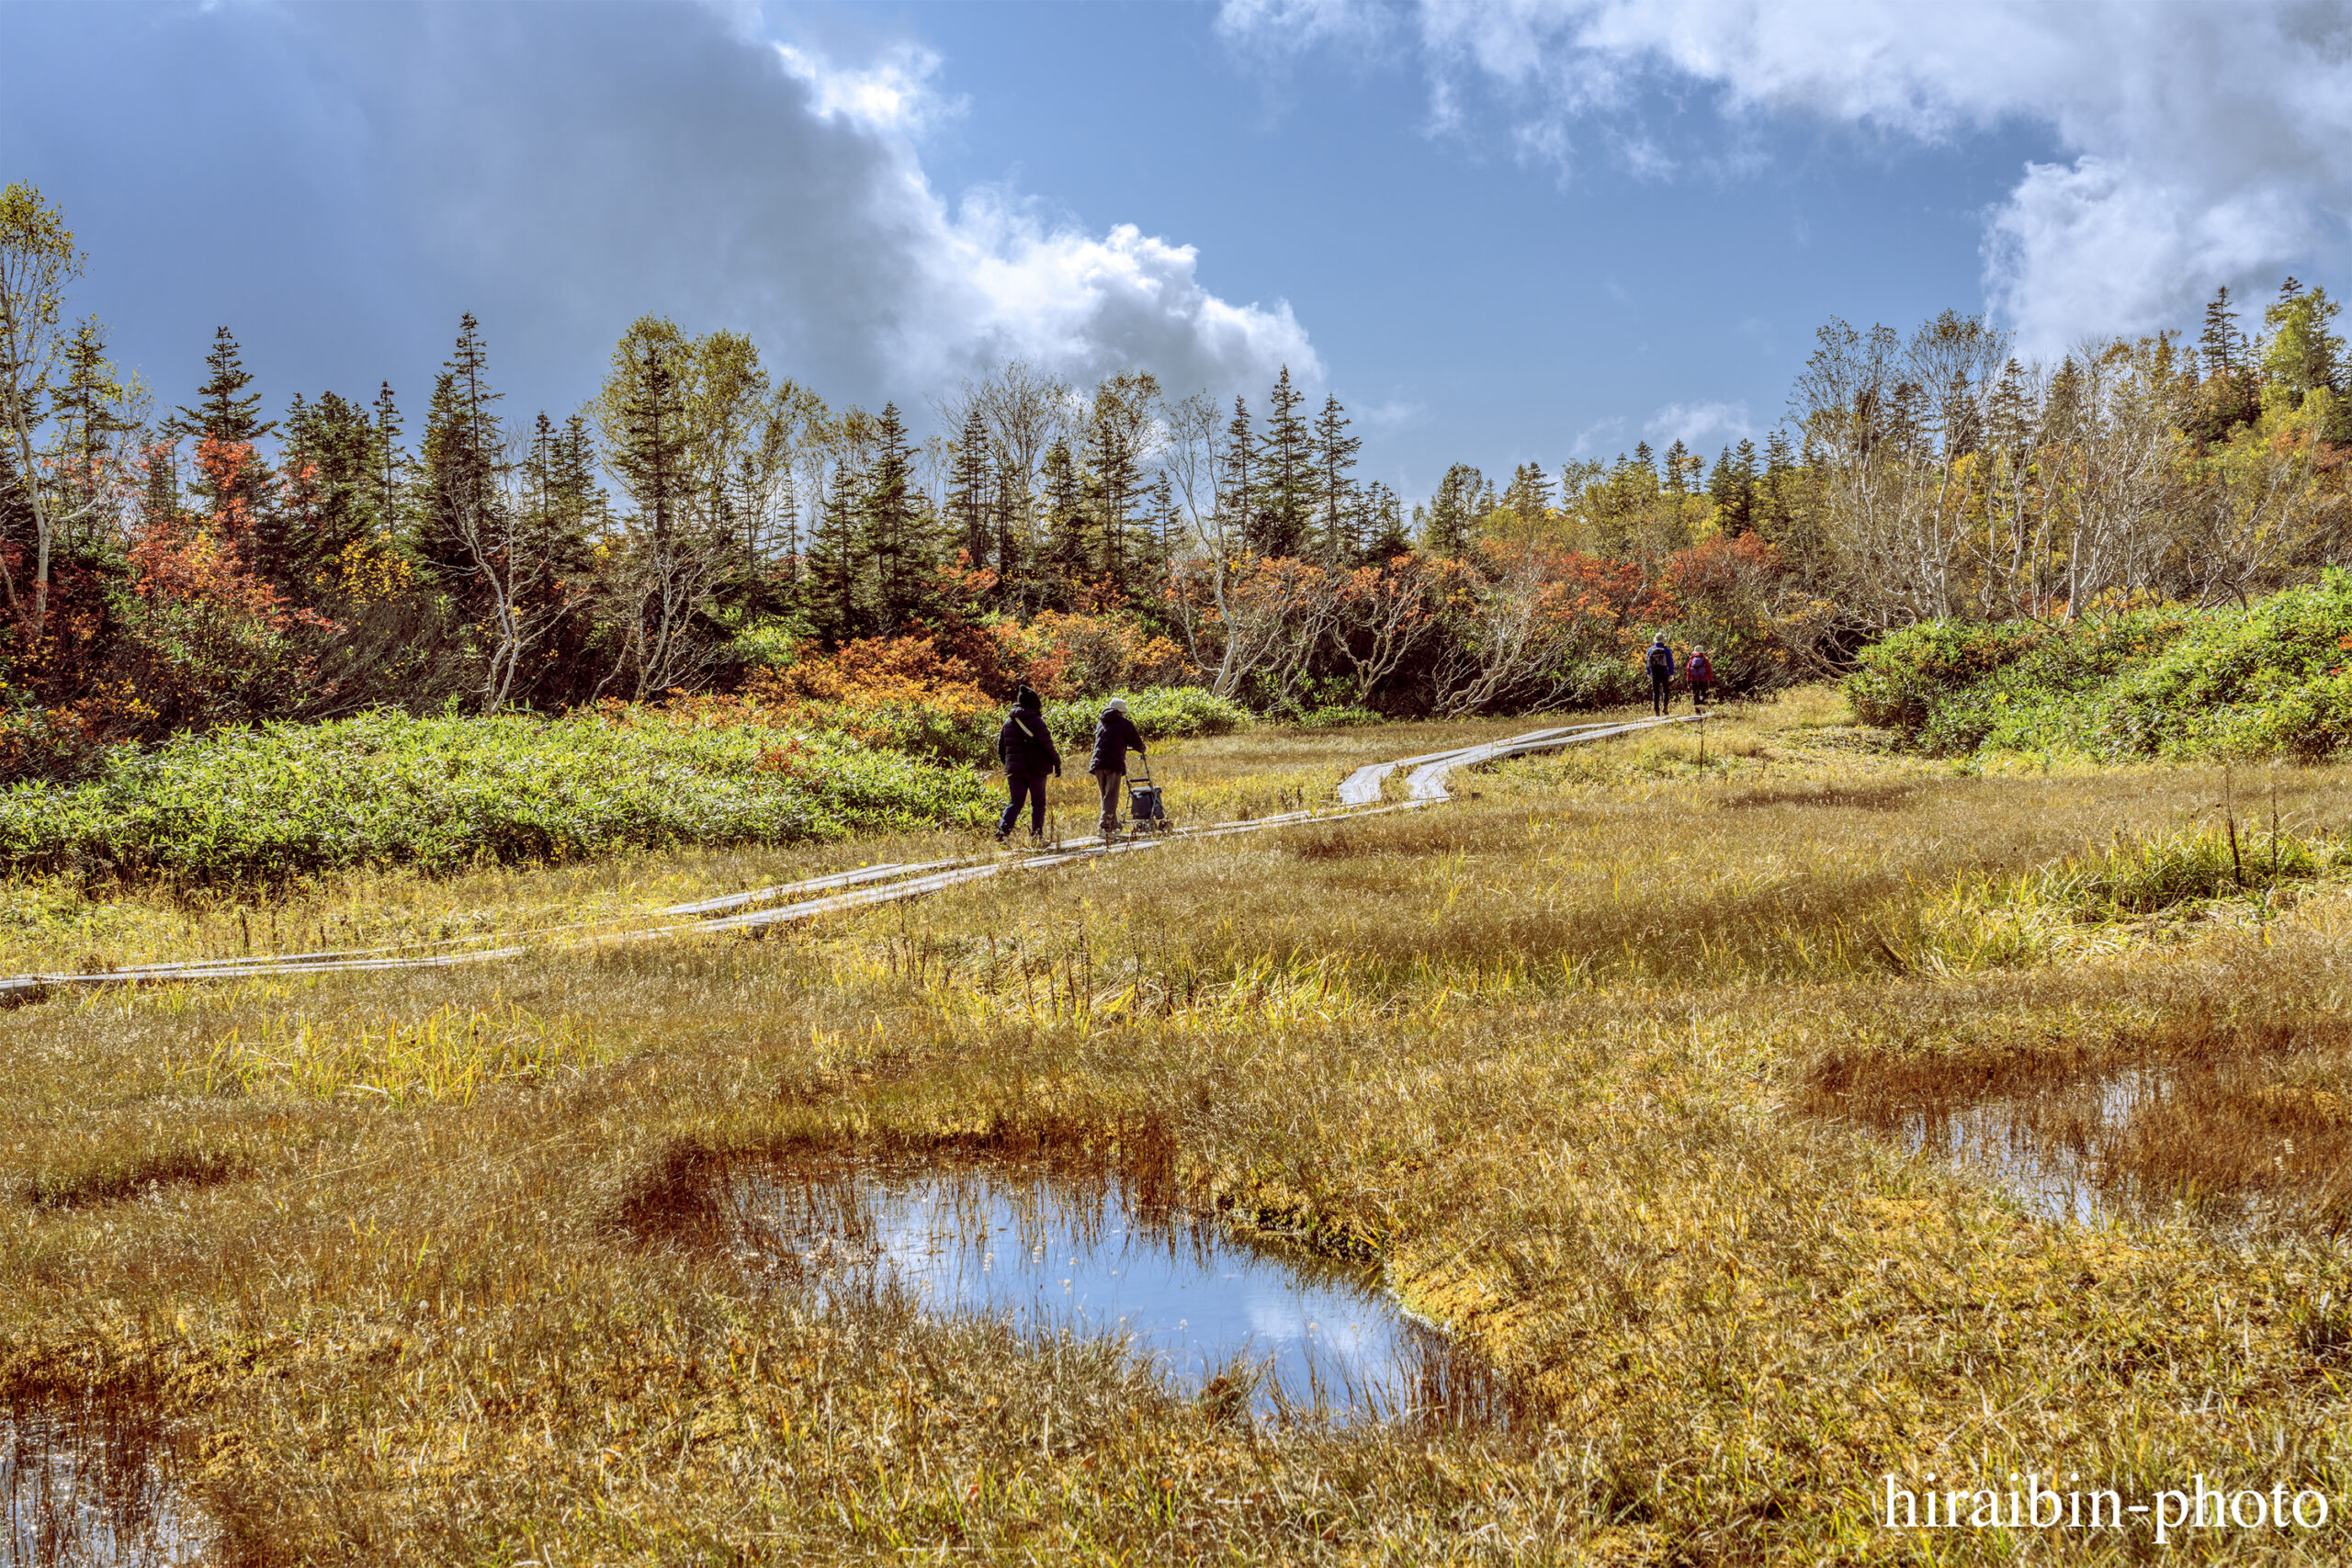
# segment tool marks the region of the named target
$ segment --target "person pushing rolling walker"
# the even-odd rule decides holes
[[[1109,702],[1096,727],[1090,769],[1101,793],[1100,831],[1107,840],[1119,830],[1119,796],[1125,779],[1125,753],[1131,750],[1139,756],[1147,754],[1144,740],[1127,713],[1124,699],[1114,697]]]
[[[1031,842],[1042,840],[1047,775],[1060,776],[1063,762],[1042,714],[1040,694],[1024,684],[1017,689],[1012,705],[997,739],[997,753],[1004,767],[1010,800],[998,826],[997,840],[1000,845],[1008,842],[1025,800],[1031,808]]]
[[[1663,716],[1670,712],[1670,688],[1675,672],[1676,660],[1663,635],[1656,635],[1647,651],[1645,663],[1650,681],[1654,716]]]

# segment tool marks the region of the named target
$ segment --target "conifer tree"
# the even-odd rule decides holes
[[[2271,382],[2287,389],[2298,405],[2309,393],[2321,388],[2341,390],[2344,340],[2330,328],[2340,309],[2321,288],[2307,288],[2290,276],[2282,287],[2279,297],[2265,312],[2265,323],[2272,330],[2267,343],[2263,367]]]
[[[676,345],[647,334],[628,347],[629,378],[619,400],[620,437],[608,455],[611,466],[657,552],[667,551],[675,541],[687,509],[692,478],[686,448],[689,435],[685,388],[677,362]]]
[[[167,436],[149,443],[144,461],[145,478],[141,504],[141,526],[153,531],[174,522],[180,516],[180,493],[176,444]],[[0,537],[14,537],[0,529]]]
[[[275,432],[277,424],[259,419],[260,394],[245,390],[254,378],[243,367],[240,348],[229,328],[218,327],[196,408],[182,406],[167,428],[202,441],[243,450],[236,463],[198,464],[192,488],[203,502],[207,515],[226,532],[240,533],[266,508],[271,474],[258,454],[258,443]]]
[[[1142,468],[1143,446],[1159,388],[1148,373],[1125,373],[1104,381],[1095,391],[1084,440],[1094,549],[1091,562],[1080,566],[1119,594],[1130,592],[1138,535],[1148,536],[1148,524],[1139,525],[1136,513],[1146,491]]]
[[[1531,462],[1517,466],[1511,483],[1502,499],[1502,504],[1511,510],[1524,527],[1530,530],[1541,530],[1545,525],[1547,513],[1552,509],[1553,500],[1550,476],[1541,464]]]
[[[1707,492],[1714,506],[1718,529],[1724,535],[1734,536],[1752,531],[1756,477],[1756,454],[1752,441],[1742,440],[1736,455],[1730,447],[1722,449],[1707,480]]]
[[[1329,395],[1314,425],[1312,457],[1316,480],[1319,553],[1329,562],[1351,563],[1362,556],[1366,543],[1362,520],[1363,512],[1352,472],[1363,439],[1351,435],[1344,410],[1335,395]]]
[[[894,404],[887,404],[876,423],[872,463],[863,500],[864,525],[874,572],[878,630],[890,633],[933,609],[937,560],[932,542],[929,506],[913,483],[912,451]]]
[[[1148,509],[1149,527],[1143,539],[1148,548],[1135,565],[1138,582],[1160,581],[1171,561],[1179,555],[1183,528],[1182,513],[1176,502],[1171,478],[1164,469],[1159,472],[1149,493]]]
[[[1295,388],[1286,364],[1270,394],[1269,418],[1260,448],[1259,502],[1246,542],[1257,555],[1296,558],[1306,545],[1315,514],[1317,486],[1306,422],[1298,413],[1304,396]]]
[[[401,443],[401,421],[391,387],[388,381],[381,382],[373,412],[369,468],[368,519],[376,538],[388,541],[402,536],[408,511],[406,496],[411,461]]]
[[[1252,519],[1256,516],[1260,497],[1256,466],[1257,444],[1245,398],[1236,395],[1233,416],[1225,432],[1226,464],[1223,492],[1216,500],[1223,521],[1220,536],[1248,550],[1254,537]]]
[[[1664,457],[1663,482],[1668,492],[1679,500],[1687,494],[1689,472],[1693,464],[1693,459],[1681,439],[1678,437],[1670,446]]]
[[[1068,603],[1070,582],[1083,576],[1090,555],[1089,508],[1085,479],[1066,441],[1057,439],[1046,449],[1040,465],[1040,498],[1043,504],[1046,568],[1052,581],[1044,587],[1061,603]]]
[[[313,405],[297,394],[284,423],[284,489],[277,526],[268,531],[266,547],[254,564],[297,599],[314,596],[342,554],[370,533],[375,438],[374,424],[368,410],[329,390]]]
[[[1464,463],[1449,467],[1430,503],[1422,533],[1423,547],[1432,555],[1447,558],[1461,558],[1470,552],[1484,513],[1477,509],[1485,481],[1478,470]]]
[[[996,542],[992,502],[997,486],[991,469],[989,442],[985,421],[977,403],[968,413],[956,443],[947,501],[947,522],[967,558],[968,567],[974,570],[988,569]]]
[[[1022,527],[1023,508],[1022,485],[1002,443],[994,442],[991,450],[996,479],[992,512],[996,532],[996,569],[998,575],[998,603],[1016,606],[1028,603],[1034,585],[1030,580],[1031,566]]]
[[[1410,552],[1411,541],[1400,500],[1393,490],[1376,479],[1366,487],[1363,507],[1367,536],[1363,550],[1363,559],[1369,564],[1383,564]]]
[[[137,428],[136,422],[122,416],[127,390],[106,356],[106,332],[94,319],[80,321],[62,351],[65,374],[51,405],[59,425],[59,455],[63,460],[62,485],[68,523],[59,543],[66,551],[88,552],[101,547],[113,513],[104,495],[104,470],[117,437]]]
[[[861,479],[851,464],[836,461],[832,467],[829,484],[811,534],[803,598],[812,630],[828,645],[836,645],[865,634],[865,581],[868,575],[861,501]]]
[[[464,314],[453,354],[437,378],[428,413],[422,457],[424,503],[419,553],[429,570],[446,585],[468,599],[475,561],[468,536],[482,527],[498,505],[503,457],[495,405],[502,396],[489,386],[485,349],[475,317]]]

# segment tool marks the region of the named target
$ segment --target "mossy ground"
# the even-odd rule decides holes
[[[2289,906],[1976,964],[1927,962],[1954,888],[2212,822],[2218,770],[1952,767],[1890,754],[1817,693],[1684,730],[1458,776],[1453,806],[1227,839],[973,886],[796,930],[532,956],[503,966],[66,995],[1,1015],[0,1381],[20,1396],[91,1384],[143,1388],[189,1425],[186,1472],[241,1562],[565,1562],[723,1561],[1962,1562],[2029,1554],[2138,1561],[2149,1537],[1886,1531],[1873,1502],[1889,1472],[2007,1487],[2010,1472],[2067,1472],[2142,1495],[2189,1483],[2322,1488],[2347,1507],[2344,1370],[2352,1266],[2322,1208],[2250,1237],[2174,1220],[2094,1228],[2033,1223],[1981,1179],[1916,1158],[1843,1108],[1873,1093],[2195,1049],[2283,1062],[2288,1096],[2352,1098],[2344,898],[2324,879]],[[1189,1193],[1385,1259],[1396,1288],[1516,1379],[1525,1416],[1509,1428],[1251,1429],[1093,1346],[776,1292],[715,1247],[702,1200],[723,1162],[801,1148],[949,1145],[1166,1159]],[[971,844],[932,834],[800,849],[322,885],[238,913],[295,931],[525,926]],[[1178,808],[1222,818],[1321,798],[1354,763],[1532,726],[1251,733],[1166,749]],[[224,941],[221,910],[20,885],[9,964],[107,943],[165,957]],[[2340,1560],[2335,1530],[2176,1535],[2168,1554],[2202,1561]],[[2276,776],[2286,827],[2341,834],[2344,771],[2290,767]],[[270,1070],[268,1043],[301,1037],[330,1060],[408,1061],[399,1094],[351,1074]],[[503,1045],[442,1025],[469,1070],[427,1072],[424,1020],[502,1020]],[[2222,1125],[2243,1144],[2284,1135],[2249,1079]],[[1092,810],[1072,769],[1056,811]]]

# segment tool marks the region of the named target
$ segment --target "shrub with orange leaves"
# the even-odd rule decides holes
[[[184,518],[145,528],[130,546],[130,590],[120,606],[124,625],[120,655],[127,673],[165,729],[180,730],[269,716],[291,707],[307,688],[312,669],[300,633],[334,631],[334,624],[314,612],[288,605],[277,590],[247,567],[233,544]]]
[[[997,701],[975,681],[970,664],[942,649],[931,637],[909,636],[853,640],[829,655],[808,654],[785,669],[755,671],[739,693],[675,694],[659,710],[665,723],[701,728],[745,727],[834,732],[878,747],[956,761],[981,761],[990,753]],[[779,749],[775,769],[788,772],[795,764],[790,751]]]

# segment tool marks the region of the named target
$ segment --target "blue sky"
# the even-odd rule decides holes
[[[592,392],[615,337],[639,312],[752,332],[773,364],[835,399],[923,409],[958,378],[1010,354],[1080,378],[1140,365],[1177,389],[1261,390],[1279,363],[1342,397],[1363,426],[1365,471],[1417,497],[1456,459],[1496,472],[1687,435],[1708,449],[1773,424],[1815,328],[1831,315],[1908,325],[1944,308],[1987,311],[2044,355],[2083,334],[2186,323],[2219,281],[2266,299],[2285,273],[2333,283],[2345,253],[2352,112],[2346,14],[2330,6],[1758,6],[1727,0],[1229,0],[1229,4],[795,6],[0,6],[0,178],[32,178],[66,209],[92,258],[75,308],[99,315],[166,404],[189,399],[214,325],[235,330],[270,401],[329,388],[365,397],[389,378],[414,419],[463,310],[481,316],[510,414],[570,410]]]

